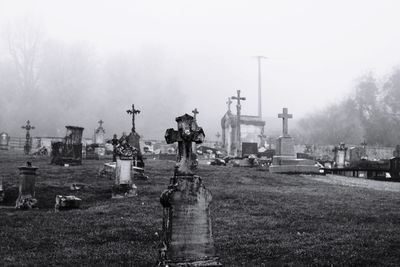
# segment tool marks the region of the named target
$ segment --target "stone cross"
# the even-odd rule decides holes
[[[192,112],[194,114],[193,118],[194,116],[194,120],[196,120],[196,115],[199,114],[199,113],[196,107]]]
[[[230,97],[233,98],[231,99],[237,100],[237,124],[236,131],[237,129],[236,136],[236,151],[238,157],[241,153],[241,132],[240,125],[241,107],[240,100],[246,100],[246,98],[240,96],[240,90],[237,90],[237,96]]]
[[[25,154],[29,154],[29,153],[31,149],[30,131],[31,130],[35,129],[35,127],[30,125],[30,121],[28,120],[26,125],[21,127],[22,129],[26,129],[26,140],[24,148]]]
[[[228,97],[228,101],[225,103],[229,106],[228,107],[229,112],[231,110],[231,106],[232,102],[230,97]]]
[[[176,175],[181,176],[189,175],[193,175],[191,170],[193,165],[192,158],[192,142],[199,144],[203,142],[205,136],[202,128],[197,126],[193,116],[186,114],[175,119],[178,124],[178,130],[175,130],[172,128],[166,130],[165,137],[167,144],[171,144],[178,141],[178,145],[177,168]]]
[[[99,128],[101,128],[103,123],[105,122],[101,120],[97,122],[99,123]]]
[[[288,136],[288,119],[293,118],[292,114],[288,114],[288,110],[287,108],[283,108],[283,113],[278,114],[278,118],[282,118],[283,120],[283,136]]]
[[[125,111],[129,114],[132,114],[132,133],[135,133],[135,115],[140,113],[140,110],[136,110],[134,107],[134,104],[132,104],[132,109],[130,110]]]

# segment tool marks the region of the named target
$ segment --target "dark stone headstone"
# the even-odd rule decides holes
[[[35,197],[35,189],[36,173],[37,167],[32,166],[30,162],[27,162],[27,165],[25,166],[18,167],[19,171],[19,193],[18,197],[16,201],[16,209],[31,209],[37,207],[37,200]]]
[[[58,211],[63,210],[78,209],[80,208],[81,200],[81,199],[74,196],[67,196],[57,195],[56,198],[55,210]]]
[[[257,143],[243,142],[242,143],[242,157],[248,157],[250,155],[257,155],[258,153],[258,145]]]

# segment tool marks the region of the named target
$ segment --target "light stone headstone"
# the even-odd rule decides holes
[[[132,164],[132,160],[136,151],[125,141],[122,143],[117,145],[117,160],[116,164],[114,185],[112,189],[112,198],[116,198],[129,197],[137,196],[137,188],[133,181],[131,174]]]

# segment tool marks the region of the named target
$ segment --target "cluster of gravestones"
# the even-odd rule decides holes
[[[176,118],[178,130],[166,129],[165,139],[168,144],[178,143],[177,163],[174,169],[174,174],[167,189],[161,194],[160,201],[163,208],[163,231],[158,266],[222,266],[215,253],[210,214],[210,205],[212,198],[211,192],[205,188],[201,177],[196,175],[192,155],[193,143],[199,144],[203,142],[205,135],[203,129],[197,125],[196,118],[186,114]],[[137,196],[137,188],[133,182],[131,174],[132,163],[138,154],[138,149],[131,145],[131,140],[126,136],[119,139],[115,144],[114,155],[117,162],[104,164],[114,173],[115,181],[112,190],[112,198],[132,197]],[[35,189],[36,171],[39,169],[28,162],[26,166],[19,167],[20,175],[19,193],[15,208],[22,209],[29,209],[37,207],[37,201],[35,197]],[[81,199],[71,196],[56,195],[55,211],[79,208]],[[74,144],[77,139],[75,135],[81,135],[83,129],[69,128],[71,130],[70,139],[62,144],[62,147]],[[61,163],[72,162],[70,158],[61,156]],[[3,194],[3,188],[0,180],[0,201]],[[79,185],[72,185],[71,189],[75,190],[79,189]],[[136,114],[134,107],[132,106],[132,115]],[[134,125],[131,132],[136,133]],[[59,154],[65,155],[62,149]]]

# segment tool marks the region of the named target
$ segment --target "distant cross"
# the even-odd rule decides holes
[[[31,149],[30,130],[36,129],[35,128],[35,127],[31,125],[30,126],[30,121],[28,120],[26,125],[21,127],[21,128],[26,129],[26,139],[24,148],[25,154],[29,154],[29,153]]]
[[[100,124],[99,128],[101,128],[103,123],[105,122],[101,120],[97,122]]]
[[[361,144],[361,145],[364,149],[367,145],[367,143],[365,139]]]
[[[283,113],[279,114],[278,113],[278,118],[282,118],[283,120],[283,136],[287,136],[288,134],[288,119],[293,118],[292,114],[288,114],[288,110],[287,108],[283,108]]]
[[[140,113],[140,110],[136,110],[134,107],[134,104],[132,104],[132,109],[130,110],[125,111],[129,114],[132,114],[132,133],[135,133],[135,115]]]
[[[240,156],[241,152],[241,134],[240,125],[241,107],[240,100],[246,100],[246,98],[240,96],[240,90],[237,90],[237,96],[232,96],[231,98],[235,100],[237,100],[237,124],[236,131],[237,129],[236,138],[237,136],[236,145],[236,150],[237,156]]]
[[[192,112],[194,114],[193,118],[194,116],[194,120],[196,120],[196,115],[199,114],[199,113],[196,107]]]
[[[225,103],[229,106],[228,107],[229,112],[231,110],[231,106],[232,102],[230,97],[229,97],[227,102]]]

